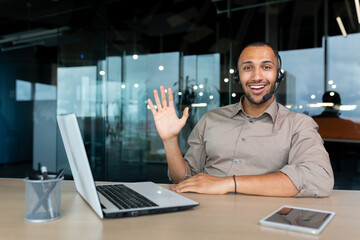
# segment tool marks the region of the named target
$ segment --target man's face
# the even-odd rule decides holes
[[[278,65],[277,59],[273,51],[270,47],[265,46],[259,47],[251,46],[244,49],[239,58],[238,63],[238,67],[240,79],[240,83],[244,91],[246,98],[253,104],[260,104],[264,103],[263,96],[274,91],[275,87],[276,78]]]

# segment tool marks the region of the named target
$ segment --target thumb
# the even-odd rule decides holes
[[[186,125],[185,124],[189,116],[189,109],[190,108],[186,107],[183,112],[183,115],[181,119],[179,120],[181,121],[182,125]]]

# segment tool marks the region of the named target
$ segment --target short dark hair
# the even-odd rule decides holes
[[[266,46],[272,49],[273,52],[276,58],[279,59],[279,57],[278,50],[273,47],[270,43],[263,41],[256,41],[258,42],[253,42],[246,45],[245,46],[241,51],[238,57],[238,61],[239,61],[241,54],[246,48],[251,47],[262,47]]]

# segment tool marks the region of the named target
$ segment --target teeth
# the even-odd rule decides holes
[[[252,89],[257,89],[264,88],[264,86],[251,86]]]

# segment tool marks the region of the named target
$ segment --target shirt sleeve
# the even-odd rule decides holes
[[[193,129],[190,134],[187,142],[188,148],[186,153],[184,157],[186,168],[186,173],[184,177],[178,182],[180,182],[192,176],[196,175],[201,172],[203,172],[206,158],[205,143],[203,139],[206,119],[205,119],[207,114],[204,114],[202,118],[198,122]],[[168,171],[168,176],[171,182],[177,183],[171,177],[169,170]]]
[[[295,197],[325,197],[329,195],[333,188],[334,184],[334,178],[329,156],[323,145],[323,141],[318,132],[318,126],[313,119],[306,115],[301,115],[294,120],[294,121],[290,152],[289,155],[288,165],[285,165],[280,171],[288,176],[300,192]]]

